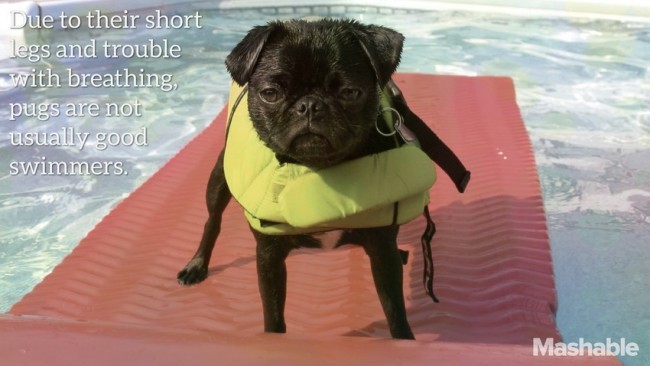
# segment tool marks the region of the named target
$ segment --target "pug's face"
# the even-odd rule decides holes
[[[395,31],[381,27],[364,25],[351,21],[325,19],[314,22],[296,20],[270,23],[266,26],[254,28],[235,48],[225,61],[234,80],[241,85],[249,83],[248,103],[251,120],[262,141],[273,151],[281,162],[297,163],[316,168],[326,167],[368,153],[376,131],[375,126],[379,108],[379,92],[397,66],[401,52],[403,37]]]

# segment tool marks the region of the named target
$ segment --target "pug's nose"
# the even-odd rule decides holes
[[[310,116],[324,110],[324,103],[318,98],[309,96],[299,100],[296,110],[298,114],[303,116],[305,115]]]

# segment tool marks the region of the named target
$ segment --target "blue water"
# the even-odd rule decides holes
[[[19,90],[10,87],[8,73],[33,68],[31,63],[0,59],[0,311],[6,311],[48,273],[108,211],[146,179],[213,119],[225,102],[228,77],[223,66],[224,57],[249,28],[275,18],[315,15],[343,16],[392,27],[407,37],[400,71],[468,75],[507,75],[514,79],[523,116],[534,147],[547,214],[559,300],[558,324],[566,343],[583,339],[594,342],[623,338],[639,344],[642,353],[637,358],[623,358],[626,365],[650,365],[650,295],[650,250],[648,246],[650,229],[650,24],[599,20],[516,18],[500,15],[463,12],[412,12],[340,6],[256,11],[203,12],[203,29],[175,31],[159,30],[104,31],[90,35],[99,39],[138,43],[150,38],[167,38],[183,47],[181,60],[156,61],[120,60],[73,60],[39,65],[61,69],[72,66],[84,72],[110,72],[121,67],[143,67],[161,73],[173,73],[180,89],[169,94],[155,89],[74,90],[62,89]],[[119,147],[104,150],[64,148],[11,147],[7,135],[13,131],[58,131],[64,125],[87,131],[136,132],[147,126],[149,146],[140,148]],[[30,117],[9,123],[6,104],[18,100],[40,102],[127,101],[140,98],[146,111],[140,118],[54,118],[45,122]],[[10,176],[8,167],[11,160],[35,160],[47,154],[49,160],[87,159],[124,162],[128,175],[110,177]],[[47,43],[87,42],[89,31],[51,32]]]

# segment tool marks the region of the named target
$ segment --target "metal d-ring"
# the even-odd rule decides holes
[[[395,109],[391,107],[383,107],[380,111],[379,113],[382,114],[388,111],[389,111],[393,113],[398,117],[395,121],[393,127],[395,128],[389,133],[382,132],[377,123],[378,119],[375,122],[375,126],[378,133],[383,136],[388,137],[394,136],[398,131],[398,130],[402,124],[403,120],[403,119],[400,113]]]

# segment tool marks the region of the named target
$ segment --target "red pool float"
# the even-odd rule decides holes
[[[472,181],[464,195],[458,193],[450,180],[442,173],[431,191],[430,211],[438,229],[432,244],[435,264],[435,292],[442,302],[433,304],[421,284],[423,270],[419,239],[426,222],[419,219],[401,227],[398,243],[413,254],[405,270],[405,289],[408,317],[418,341],[392,341],[373,285],[368,260],[360,247],[346,247],[330,252],[308,253],[296,250],[287,261],[289,278],[286,308],[287,335],[264,334],[261,305],[257,287],[254,242],[239,206],[234,202],[227,208],[207,281],[189,288],[177,285],[176,275],[196,249],[207,214],[203,197],[207,179],[223,143],[226,113],[222,111],[213,123],[144,184],[115,208],[44,281],[0,319],[0,359],[6,365],[69,365],[282,364],[317,364],[364,365],[369,364],[538,365],[621,364],[613,357],[532,357],[532,338],[561,340],[555,323],[556,295],[544,209],[532,149],[516,103],[512,79],[501,77],[463,77],[397,73],[395,78],[410,106],[453,149],[472,173]]]

